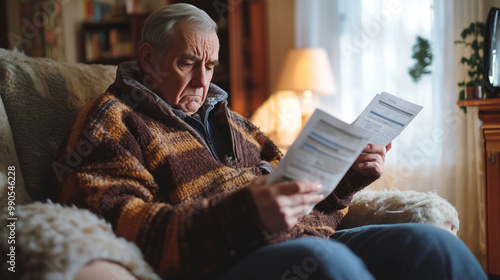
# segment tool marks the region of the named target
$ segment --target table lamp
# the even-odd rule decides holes
[[[327,52],[321,48],[300,48],[288,50],[286,57],[277,86],[277,90],[290,90],[300,93],[301,97],[301,103],[302,125],[306,124],[305,123],[312,113],[313,109],[313,101],[314,95],[333,95],[335,91],[335,86],[333,73]]]

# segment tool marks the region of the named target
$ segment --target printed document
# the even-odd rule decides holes
[[[266,183],[270,184],[282,181],[290,181],[294,180],[309,181],[316,181],[322,185],[321,193],[328,195],[332,192],[367,144],[372,136],[372,132],[347,124],[323,111],[317,109],[313,114],[298,137],[291,146],[286,155],[281,161]]]
[[[314,181],[320,183],[323,188],[318,192],[328,196],[335,188],[368,143],[387,145],[404,130],[420,111],[423,107],[384,92],[377,94],[353,124],[348,124],[319,109],[315,111],[299,135],[266,183],[271,184],[276,182],[297,180],[304,181]]]
[[[382,94],[377,94],[374,98],[360,115],[353,124],[366,130],[375,132],[369,142],[386,146],[396,138],[416,116],[420,112],[423,107],[419,105],[409,102],[385,92],[380,93]]]

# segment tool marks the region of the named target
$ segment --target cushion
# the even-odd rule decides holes
[[[0,176],[0,207],[5,210],[9,200],[17,204],[25,204],[29,202],[30,198],[26,191],[25,191],[23,178],[20,170],[15,170],[19,165],[18,159],[15,150],[14,142],[11,129],[8,120],[2,100],[0,98]]]
[[[408,222],[429,224],[444,228],[456,234],[459,229],[459,223],[458,214],[455,208],[449,202],[433,192],[428,192],[389,190],[384,190],[380,191],[376,190],[365,189],[355,194],[349,207],[349,211],[341,223],[340,228],[350,228],[370,224],[379,224],[408,223]]]
[[[51,165],[57,154],[57,150],[66,131],[77,113],[84,105],[103,93],[114,80],[116,73],[116,66],[102,65],[90,65],[78,63],[65,63],[46,58],[31,58],[15,51],[0,49],[0,95],[12,134],[19,166],[16,166],[16,179],[19,183],[16,187],[16,195],[24,178],[25,187],[32,200],[42,200],[48,197]],[[4,123],[4,130],[0,125],[1,138],[9,138],[9,132]],[[0,175],[0,187],[5,190],[6,183],[5,176]],[[16,161],[12,158],[10,165],[17,165]]]

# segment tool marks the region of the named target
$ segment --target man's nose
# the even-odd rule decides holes
[[[210,82],[210,77],[206,70],[204,66],[200,66],[194,71],[191,83],[193,87],[207,87]]]

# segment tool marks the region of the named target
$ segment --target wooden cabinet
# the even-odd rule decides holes
[[[137,45],[141,39],[141,32],[143,23],[147,15],[130,15],[123,17],[100,21],[86,21],[82,24],[80,58],[80,61],[86,63],[115,64],[129,60],[135,60],[137,49]]]
[[[229,27],[231,70],[231,91],[232,109],[244,116],[248,117],[269,97],[268,75],[267,71],[266,8],[266,4],[265,0],[239,0],[238,5],[234,5],[229,11]]]
[[[479,118],[483,121],[481,131],[484,161],[485,183],[486,231],[486,257],[487,271],[491,279],[500,279],[500,98],[493,98],[482,100],[467,100],[458,102],[458,106],[474,107],[478,107],[479,113]]]

